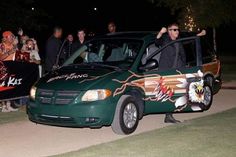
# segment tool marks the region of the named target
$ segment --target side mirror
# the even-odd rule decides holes
[[[144,71],[152,70],[158,68],[158,66],[159,66],[157,61],[153,59],[151,59],[147,61],[146,64],[143,65],[139,67],[139,70]]]

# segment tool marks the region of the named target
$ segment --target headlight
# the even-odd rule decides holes
[[[32,88],[30,90],[30,99],[35,100],[36,93],[36,89],[38,89],[34,86],[32,86]]]
[[[113,93],[109,90],[105,89],[98,89],[96,90],[89,90],[83,95],[82,100],[83,101],[90,101],[103,100],[111,95]]]

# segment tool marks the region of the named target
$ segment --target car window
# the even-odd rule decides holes
[[[215,57],[215,52],[213,48],[213,44],[208,41],[212,41],[211,40],[207,40],[207,38],[201,38],[201,42],[202,54],[202,60],[203,64],[206,63],[208,63],[212,61],[213,57],[214,55]]]
[[[142,57],[141,62],[143,66],[146,62],[147,60],[148,55],[149,56],[152,55],[152,54],[157,52],[159,48],[154,44],[156,43],[152,43],[146,47],[145,52]],[[159,62],[160,53],[159,55],[155,55],[153,58],[157,60]]]
[[[104,64],[109,64],[119,66],[123,66],[130,67],[136,58],[136,57],[140,50],[143,43],[141,40],[127,39],[102,39],[98,40],[93,40],[87,43],[86,44],[85,46],[81,48],[77,51],[75,53],[69,60],[65,62],[64,67],[65,65],[74,64],[89,63],[98,62]]]
[[[197,64],[196,48],[196,44],[195,40],[190,40],[186,41],[182,41],[182,42],[184,49],[186,57],[186,66],[192,67],[190,66],[196,66]]]

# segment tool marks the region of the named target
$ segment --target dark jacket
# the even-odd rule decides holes
[[[60,57],[60,59],[64,61],[68,59],[75,51],[76,50],[75,45],[76,47],[75,43],[67,41],[63,47],[63,49],[62,53]]]
[[[57,55],[59,51],[61,44],[61,40],[53,36],[52,36],[47,40],[46,47],[46,52],[45,67],[45,71],[51,71],[53,67],[53,66],[56,62]]]
[[[73,46],[74,51],[76,51],[81,47],[83,46],[86,41],[85,40],[82,44],[79,40],[75,42]]]
[[[163,50],[161,53],[159,65],[159,69],[162,70],[174,69],[184,67],[186,64],[186,57],[183,46],[181,42],[176,42],[178,43],[172,44],[170,45],[163,49]],[[161,38],[155,40],[155,43],[157,47],[161,47],[167,44],[172,41],[172,40],[167,33],[165,34],[163,34]],[[178,52],[177,58],[176,57],[176,53]],[[178,51],[177,50],[178,48]]]

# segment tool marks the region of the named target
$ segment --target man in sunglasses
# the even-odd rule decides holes
[[[182,45],[179,42],[169,46],[165,49],[163,51],[161,54],[160,58],[159,69],[164,70],[166,70],[174,68],[180,68],[185,66],[186,64],[186,58],[184,50]],[[179,28],[178,24],[174,23],[172,24],[170,24],[167,28],[163,27],[157,35],[155,42],[156,46],[159,47],[163,46],[174,40],[176,40],[179,36]],[[176,58],[176,52],[177,48],[179,52],[178,54],[176,63],[174,63]]]
[[[186,58],[184,50],[182,43],[178,42],[177,42],[174,44],[169,46],[165,49],[163,51],[161,54],[160,58],[159,69],[164,70],[168,70],[168,69],[185,67],[186,63]],[[177,23],[173,23],[169,25],[168,26],[167,28],[163,27],[162,28],[157,35],[155,42],[155,44],[157,47],[161,47],[169,43],[170,42],[175,40],[179,38],[180,33],[178,24]],[[203,36],[207,33],[205,32],[207,31],[203,30],[199,33],[193,33],[195,32],[189,33],[189,36]],[[178,55],[176,55],[177,51],[178,49]]]
[[[162,51],[160,58],[159,66],[159,70],[178,69],[186,66],[186,57],[183,46],[181,42],[177,42],[167,47]],[[157,35],[155,42],[156,46],[159,47],[163,46],[174,40],[178,39],[179,37],[180,32],[179,31],[179,27],[177,23],[173,23],[169,25],[168,26],[167,28],[163,27],[159,32]],[[165,119],[164,122],[167,123],[180,123],[180,121],[175,119],[172,114],[173,113],[166,113]],[[191,35],[193,35],[202,36],[206,34],[206,32],[205,30],[201,30],[203,31],[197,34],[192,33]]]

